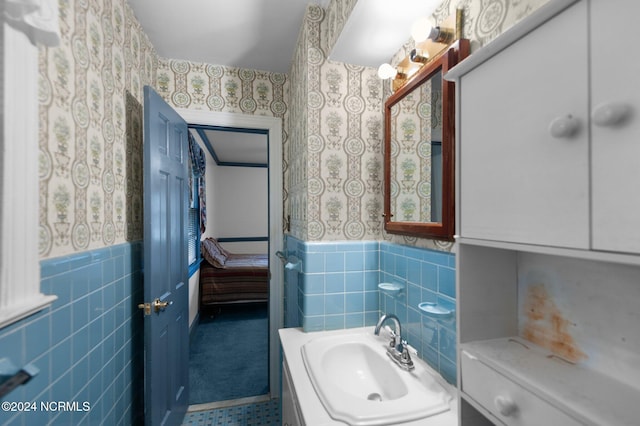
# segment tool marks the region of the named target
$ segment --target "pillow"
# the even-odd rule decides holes
[[[230,256],[230,253],[225,249],[221,246],[217,239],[213,238],[207,238],[209,239],[215,244],[218,249],[218,251],[222,254],[227,258]]]
[[[208,238],[201,242],[201,251],[204,258],[213,266],[219,268],[225,268],[225,264],[227,257],[225,254],[221,253],[214,239]]]

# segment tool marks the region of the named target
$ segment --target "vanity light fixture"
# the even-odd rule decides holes
[[[383,63],[378,69],[378,77],[381,79],[405,79],[408,77],[405,73],[399,71],[388,63]]]
[[[427,52],[423,52],[422,50],[416,49],[414,48],[410,53],[409,57],[412,62],[425,64],[430,60],[429,55]]]
[[[416,43],[429,39],[437,43],[448,44],[454,41],[456,37],[455,30],[448,28],[437,26],[432,26],[427,18],[421,18],[412,25],[411,33],[412,37]]]

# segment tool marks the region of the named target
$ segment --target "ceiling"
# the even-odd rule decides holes
[[[284,73],[288,72],[301,25],[308,3],[327,5],[328,0],[136,0],[127,0],[160,57],[259,70]]]
[[[306,9],[309,4],[315,4],[326,9],[331,0],[127,0],[160,57],[288,74]],[[411,23],[418,17],[431,15],[441,0],[360,0],[356,4],[333,50],[329,56],[331,60],[377,68],[382,62],[388,62],[409,38]],[[208,139],[212,150],[219,156],[221,162],[242,163],[266,163],[267,147],[266,138],[244,133],[207,131],[196,136],[201,140]]]
[[[313,4],[326,8],[331,0],[127,0],[160,57],[282,73],[288,73],[307,5]],[[441,0],[359,0],[356,5],[330,56],[331,60],[374,67],[388,61],[409,38],[411,23],[419,17],[431,15]]]

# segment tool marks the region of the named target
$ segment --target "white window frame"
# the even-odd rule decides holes
[[[15,29],[2,20],[2,38],[0,42],[2,61],[1,115],[2,135],[0,142],[0,175],[2,179],[0,193],[0,329],[37,312],[50,305],[58,297],[42,294],[40,290],[40,272],[38,246],[39,216],[38,127],[38,49],[24,33]]]

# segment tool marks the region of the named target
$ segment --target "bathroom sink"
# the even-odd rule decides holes
[[[399,368],[386,354],[385,342],[372,334],[359,333],[315,338],[303,345],[301,351],[304,364],[314,389],[329,415],[336,420],[344,421],[352,425],[387,425],[416,420],[434,415],[449,410],[452,397],[418,361],[415,370],[405,371]]]

